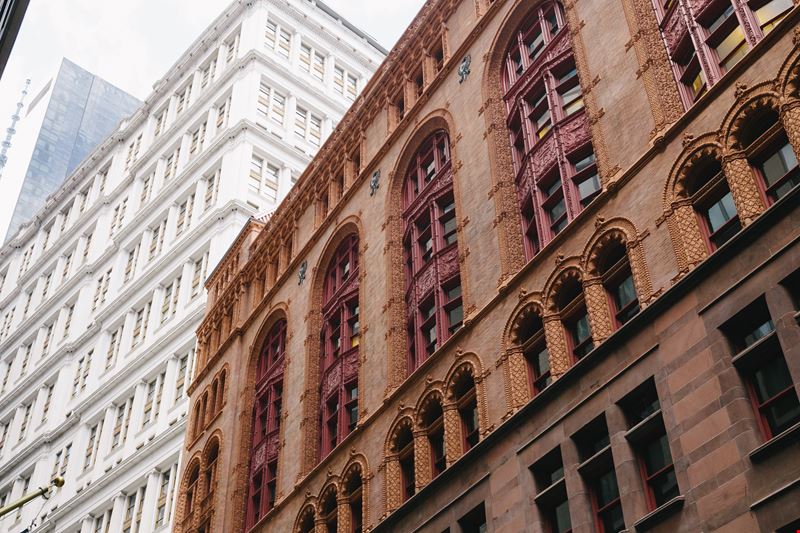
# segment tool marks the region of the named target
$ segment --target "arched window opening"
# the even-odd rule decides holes
[[[312,507],[308,506],[303,509],[299,524],[298,533],[314,533],[315,526],[314,515],[314,511]]]
[[[207,423],[207,411],[209,395],[208,391],[205,391],[201,399],[200,419],[199,423],[200,431],[204,429]]]
[[[431,479],[435,478],[447,468],[446,459],[444,431],[444,422],[443,411],[441,403],[438,399],[431,399],[426,404],[421,418],[423,423],[431,453],[431,464],[432,474]]]
[[[363,527],[363,497],[362,493],[363,487],[361,472],[353,472],[347,480],[345,484],[345,489],[347,497],[350,514],[351,533],[362,533]]]
[[[202,400],[195,405],[194,412],[193,428],[192,431],[193,438],[197,438],[200,434],[203,428],[202,413]]]
[[[578,279],[572,277],[564,281],[557,295],[557,302],[560,318],[566,333],[567,344],[573,363],[581,359],[591,351],[594,347],[589,320],[581,283]]]
[[[463,372],[455,382],[453,386],[453,391],[461,424],[463,445],[464,453],[477,444],[479,440],[479,418],[476,388],[473,376],[468,372]]]
[[[338,509],[336,499],[336,492],[334,488],[330,488],[323,497],[320,510],[320,516],[323,522],[326,533],[337,533],[338,525]]]
[[[275,504],[277,489],[278,455],[282,409],[282,395],[284,371],[286,336],[286,320],[280,319],[272,326],[267,335],[257,361],[256,375],[255,400],[253,410],[252,435],[249,474],[249,496],[247,502],[247,528],[254,526]],[[220,380],[220,389],[224,388],[224,372]]]
[[[517,335],[517,344],[522,349],[528,368],[529,387],[531,392],[531,396],[535,396],[552,383],[552,379],[549,360],[549,352],[547,348],[543,323],[540,316],[529,308],[519,319]]]
[[[591,143],[588,122],[585,118],[584,99],[568,40],[561,3],[551,1],[534,10],[516,32],[505,57],[504,96],[508,115],[507,126],[509,131],[519,199],[526,256],[529,260],[548,242],[565,228],[570,221],[601,192],[601,186],[594,151]]]
[[[321,373],[320,390],[322,424],[320,452],[322,458],[329,453],[351,432],[356,428],[359,419],[358,406],[359,387],[358,378],[358,355],[360,340],[358,262],[358,236],[354,234],[348,237],[340,244],[329,265],[324,282],[323,325],[321,336]]]
[[[218,392],[219,384],[218,379],[214,379],[212,382],[210,400],[210,418],[214,418],[212,417],[217,413],[218,397]]]
[[[427,138],[412,159],[403,184],[404,253],[406,284],[406,300],[409,316],[407,327],[408,335],[408,351],[407,372],[412,372],[462,326],[463,314],[458,258],[457,219],[452,183],[449,139],[445,131],[439,131]]]
[[[401,501],[404,502],[415,494],[415,472],[414,457],[415,453],[413,436],[410,425],[406,424],[398,429],[394,441],[394,448],[392,451],[398,455],[398,460],[400,468],[401,482]]]
[[[188,476],[187,490],[185,496],[185,516],[189,516],[194,512],[199,486],[200,468],[199,464],[195,464],[191,469]]]
[[[219,385],[216,412],[218,412],[221,410],[224,403],[227,370],[223,369],[220,375],[219,380]]]
[[[215,441],[210,449],[207,453],[205,461],[206,466],[205,471],[205,477],[204,482],[208,496],[213,495],[216,489],[217,475],[217,462],[219,454],[219,444]]]
[[[742,228],[735,203],[727,181],[718,160],[712,156],[704,156],[694,163],[687,173],[685,180],[685,194],[690,198],[709,251],[713,251],[726,242]]]
[[[715,0],[707,2],[700,10],[689,0],[653,0],[654,8],[672,60],[676,79],[686,107],[690,106],[747,54],[747,52],[779,23],[793,6],[792,0],[753,0],[746,2],[735,0]],[[743,26],[752,28],[752,32],[746,33]],[[676,27],[681,33],[674,35]]]
[[[641,310],[637,295],[630,263],[625,244],[619,241],[613,241],[607,245],[599,264],[599,273],[602,279],[602,284],[606,291],[616,326],[619,327],[623,325],[636,315]]]
[[[748,155],[748,159],[754,168],[768,206],[780,199],[800,183],[800,170],[797,157],[780,122],[778,112],[770,107],[765,107],[754,112],[744,120],[739,130],[739,141],[745,149]]]

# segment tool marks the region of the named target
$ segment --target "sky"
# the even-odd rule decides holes
[[[0,80],[0,131],[4,137],[26,79],[31,78],[31,86],[27,99],[28,103],[56,73],[62,57],[66,57],[84,68],[142,100],[147,98],[153,86],[202,32],[232,1],[224,0],[31,0],[9,60]],[[372,36],[387,50],[391,48],[422,6],[425,0],[324,0],[328,5],[349,21]],[[0,210],[13,210],[15,199],[6,194],[0,194]],[[14,157],[13,140],[8,160]],[[0,193],[4,189],[0,181]]]

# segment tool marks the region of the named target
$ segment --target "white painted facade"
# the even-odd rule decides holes
[[[20,532],[36,518],[35,532],[140,533],[171,530],[176,482],[187,417],[186,391],[192,372],[195,330],[203,315],[206,297],[202,284],[250,216],[271,211],[286,193],[383,58],[384,50],[318,2],[306,0],[234,1],[155,86],[145,105],[89,156],[26,228],[0,252],[0,505],[13,501],[32,489],[46,484],[55,475],[63,475],[67,483],[48,500],[37,500],[0,520],[0,532]]]

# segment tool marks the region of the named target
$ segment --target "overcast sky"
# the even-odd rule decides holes
[[[27,104],[57,71],[63,56],[143,100],[150,94],[153,85],[212,21],[230,4],[232,0],[31,0],[10,58],[0,81],[0,131],[4,137],[26,78],[32,79]],[[351,22],[372,36],[386,48],[390,49],[422,6],[425,0],[324,0],[327,4]],[[16,200],[0,193],[0,210],[12,210]],[[13,141],[9,159],[14,157]]]

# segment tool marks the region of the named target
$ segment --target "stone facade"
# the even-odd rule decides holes
[[[800,376],[797,353],[799,190],[788,185],[778,191],[763,171],[764,152],[778,140],[797,153],[800,59],[797,6],[692,106],[684,109],[650,4],[639,0],[565,2],[562,15],[570,39],[553,39],[548,58],[572,57],[583,94],[582,111],[560,123],[554,150],[574,145],[570,124],[590,137],[601,190],[531,254],[523,236],[517,161],[507,125],[503,89],[506,52],[519,26],[539,4],[510,0],[429,0],[285,201],[265,224],[251,222],[208,280],[209,303],[198,333],[198,366],[190,396],[196,406],[224,366],[230,370],[228,395],[221,410],[186,446],[188,457],[201,461],[210,440],[220,434],[219,479],[208,509],[221,531],[289,531],[479,531],[484,519],[489,531],[550,531],[553,503],[563,498],[574,531],[600,530],[595,482],[602,471],[615,477],[618,500],[611,501],[628,531],[773,531],[797,520],[798,452],[799,419],[777,433],[766,430],[751,389],[752,351],[737,345],[737,327],[752,304],[770,315],[774,331],[762,342],[784,357],[790,386],[780,393],[796,402]],[[448,183],[457,215],[455,232],[463,323],[409,374],[407,270],[407,229],[403,226],[406,174],[423,141],[443,130],[449,140]],[[358,235],[358,424],[330,453],[320,454],[320,359],[324,277],[340,241]],[[250,470],[256,364],[266,335],[279,316],[288,323],[274,504],[253,520]],[[654,495],[639,444],[656,433],[666,442],[677,492],[664,502]],[[724,243],[706,227],[702,200],[705,189],[727,191],[738,216],[737,232]],[[638,304],[631,318],[621,319],[609,282],[619,265],[628,275]],[[185,473],[177,511],[184,521],[197,502]],[[630,405],[640,398],[658,400],[644,420],[632,421]],[[720,170],[705,184],[696,181],[698,162],[716,161]],[[549,484],[540,481],[557,456],[564,475]],[[533,342],[543,347],[538,370],[528,357]],[[433,435],[430,414],[441,409],[441,436]],[[608,443],[586,456],[588,437]],[[580,319],[592,334],[588,341],[575,333]],[[440,438],[445,468],[434,465]],[[544,153],[556,166],[569,159]],[[533,178],[549,172],[543,162]]]

